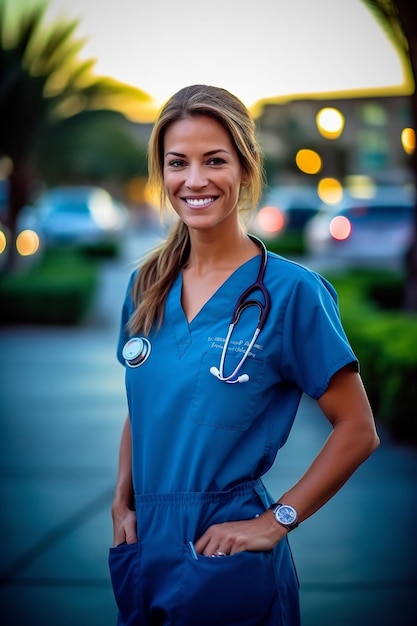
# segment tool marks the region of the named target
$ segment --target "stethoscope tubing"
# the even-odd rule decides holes
[[[253,347],[265,323],[271,308],[269,293],[264,284],[264,279],[268,257],[267,250],[262,241],[252,235],[248,236],[261,248],[261,262],[256,281],[242,292],[236,303],[223,346],[220,358],[219,368],[211,366],[210,373],[223,382],[231,384],[246,382],[250,379],[247,374],[239,374]],[[252,337],[243,355],[230,375],[226,376],[224,372],[226,356],[232,334],[244,309],[255,305],[259,310],[258,322]],[[123,356],[127,365],[132,368],[140,367],[148,359],[151,352],[151,343],[146,337],[132,337],[125,345],[123,349]],[[261,291],[264,300],[263,304],[259,299],[247,299],[254,291]]]
[[[238,373],[248,357],[265,323],[271,308],[269,293],[264,284],[264,279],[267,263],[267,251],[265,246],[262,241],[251,235],[248,236],[261,248],[261,265],[255,282],[243,291],[236,303],[222,350],[220,359],[219,368],[213,367],[209,371],[221,381],[231,384],[248,381],[249,377],[245,374],[238,376]],[[239,362],[230,375],[225,376],[224,371],[226,355],[233,331],[243,311],[249,306],[257,306],[260,312],[257,325],[252,338],[248,346]],[[256,290],[261,291],[264,299],[264,304],[259,300],[246,300]]]
[[[235,324],[235,323],[229,325],[228,331],[222,351],[219,368],[219,373],[217,376],[218,379],[224,382],[232,383],[244,382],[239,380],[239,377],[235,378],[246,360],[252,348],[253,347],[260,332],[261,328],[257,327],[250,342],[241,359],[238,364],[230,375],[226,377],[220,374],[222,371],[224,374],[224,366],[227,349]]]

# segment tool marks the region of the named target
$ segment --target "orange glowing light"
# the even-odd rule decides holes
[[[343,196],[343,188],[341,184],[337,179],[331,178],[324,178],[318,183],[317,192],[321,200],[327,204],[331,205],[338,204],[342,200]]]
[[[264,206],[259,212],[257,218],[259,224],[263,230],[269,233],[276,233],[280,231],[283,227],[285,222],[283,214],[280,210],[273,206]]]
[[[22,256],[30,256],[34,254],[38,251],[40,245],[40,241],[38,236],[36,232],[32,230],[22,230],[17,237],[16,242],[16,246],[18,253]]]
[[[416,135],[414,129],[410,128],[404,128],[401,134],[401,141],[403,148],[406,153],[410,155],[414,153],[416,142]]]
[[[6,236],[1,230],[0,233],[0,254],[1,254],[5,251],[7,244]]]
[[[302,149],[297,152],[296,159],[296,163],[299,169],[303,172],[307,174],[317,174],[322,168],[322,160],[318,153],[313,150],[309,149]]]
[[[335,216],[331,221],[329,226],[329,230],[332,237],[338,241],[342,241],[348,239],[352,231],[352,227],[350,221],[344,216]]]

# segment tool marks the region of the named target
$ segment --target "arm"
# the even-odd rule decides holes
[[[319,398],[318,403],[324,414],[332,425],[332,433],[304,476],[281,498],[287,501],[292,500],[294,507],[299,509],[300,522],[305,520],[322,506],[340,489],[359,466],[366,460],[379,444],[371,409],[359,375],[347,366],[334,375],[325,393]]]
[[[117,481],[115,494],[112,506],[113,532],[113,545],[116,546],[124,542],[133,543],[137,542],[136,529],[136,515],[133,509],[132,461],[132,445],[129,415],[125,421],[123,428],[119,452],[119,463]]]
[[[333,376],[325,393],[319,398],[318,403],[324,414],[332,426],[332,432],[309,468],[296,484],[281,497],[279,501],[293,506],[298,511],[299,521],[304,521],[328,501],[343,485],[354,472],[368,457],[378,445],[379,441],[369,403],[359,375],[348,365]],[[217,550],[230,554],[243,550],[270,550],[288,532],[286,528],[277,523],[272,512],[268,510],[256,519],[228,523],[212,526],[195,544],[196,551],[209,556]]]

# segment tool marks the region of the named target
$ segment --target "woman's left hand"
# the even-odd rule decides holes
[[[248,520],[227,522],[210,526],[194,545],[197,553],[207,556],[213,556],[231,555],[243,551],[269,551],[286,535],[288,531],[276,521],[272,511],[267,511],[259,516]]]

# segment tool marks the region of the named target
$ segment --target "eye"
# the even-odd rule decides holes
[[[173,168],[175,169],[180,168],[185,166],[185,161],[184,161],[180,159],[175,159],[168,162],[168,166]]]
[[[225,164],[226,162],[223,158],[219,157],[214,157],[209,159],[208,164],[209,165],[215,166],[219,166]]]

